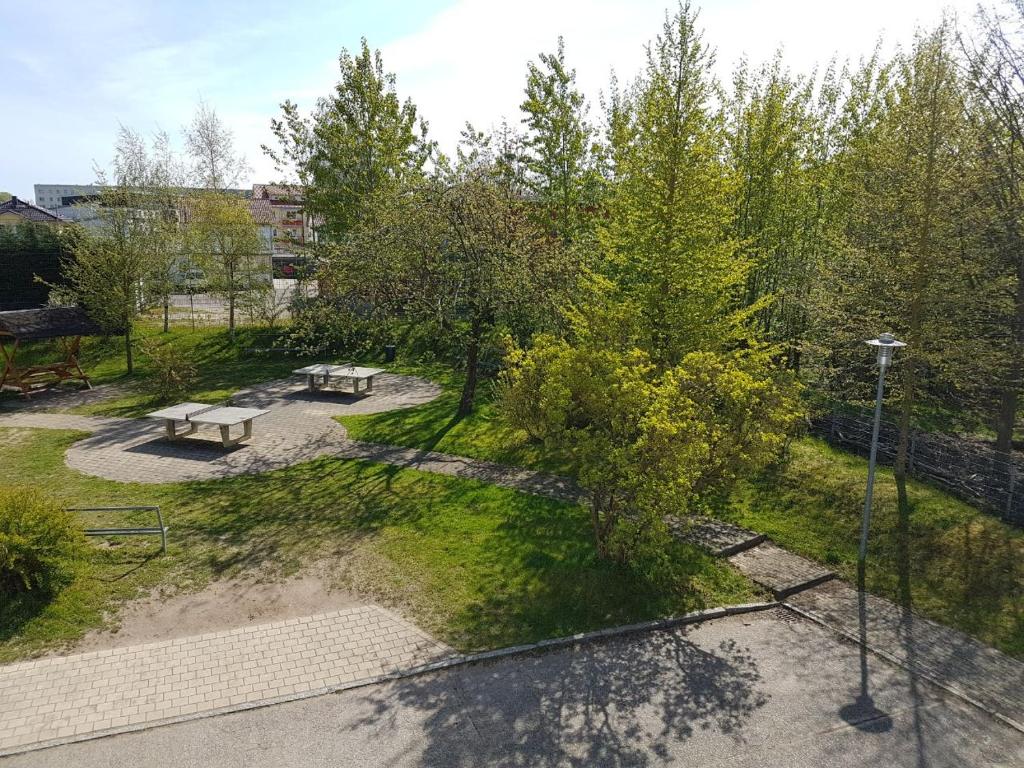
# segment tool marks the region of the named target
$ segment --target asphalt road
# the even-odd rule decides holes
[[[2,767],[240,766],[467,766],[727,766],[731,768],[864,766],[909,767],[1024,766],[1024,735],[898,668],[867,654],[865,668],[858,647],[781,610],[726,618],[670,632],[656,632],[558,651],[510,658],[301,701],[49,749],[1,760]],[[871,702],[860,694],[865,682]]]

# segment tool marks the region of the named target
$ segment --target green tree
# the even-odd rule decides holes
[[[909,434],[917,409],[924,405],[954,406],[964,414],[985,409],[975,372],[997,365],[1001,350],[991,343],[991,320],[1001,299],[991,271],[991,251],[985,233],[992,213],[981,192],[987,172],[981,161],[979,136],[967,116],[965,89],[951,45],[953,32],[948,22],[917,38],[911,51],[896,58],[890,87],[883,85],[867,120],[861,120],[841,161],[849,209],[842,251],[826,267],[816,305],[816,321],[823,354],[822,380],[846,399],[858,392],[869,398],[871,360],[860,341],[889,329],[908,344],[892,374],[892,383],[900,398],[900,436],[896,467],[897,482],[904,500]]]
[[[836,108],[843,77],[829,66],[818,85],[818,100],[814,100],[813,80],[791,76],[778,53],[771,63],[752,74],[744,62],[735,72],[730,103],[729,138],[730,159],[738,184],[735,197],[734,232],[752,266],[746,281],[745,304],[762,306],[755,317],[762,336],[785,346],[788,364],[798,370],[809,314],[809,295],[821,263],[834,248],[837,213],[832,170],[836,133]]]
[[[69,227],[65,234],[68,252],[73,256],[64,260],[62,267],[67,286],[92,316],[110,332],[124,334],[126,365],[129,374],[134,371],[133,352],[134,327],[137,316],[161,296],[166,296],[166,275],[171,259],[177,255],[177,203],[174,190],[169,186],[167,137],[158,133],[151,146],[138,134],[122,126],[115,149],[112,180],[108,183],[105,172],[96,172],[102,188],[96,207],[102,227],[96,232],[76,227]]]
[[[183,258],[184,242],[180,219],[182,187],[186,184],[187,172],[183,163],[174,150],[166,133],[158,132],[154,135],[148,152],[145,146],[136,145],[134,151],[137,157],[134,163],[136,170],[131,181],[138,191],[143,193],[151,200],[150,205],[159,212],[153,219],[148,246],[150,259],[149,272],[145,280],[146,302],[159,305],[163,310],[163,333],[169,331],[170,297],[177,288],[177,277]]]
[[[593,132],[586,120],[587,103],[575,83],[575,70],[568,68],[565,61],[564,39],[559,37],[556,53],[540,53],[539,63],[529,62],[524,100],[520,106],[527,131],[525,138],[525,161],[527,186],[534,195],[545,225],[566,242],[574,240],[585,230],[592,216],[597,196],[597,180],[591,157],[591,139]]]
[[[734,180],[724,160],[726,148],[723,114],[715,105],[717,88],[710,70],[714,58],[695,27],[696,15],[687,4],[664,23],[663,32],[649,45],[647,67],[626,98],[619,101],[612,137],[617,143],[606,149],[614,173],[607,217],[599,232],[603,259],[600,269],[611,280],[622,301],[631,303],[639,316],[645,338],[639,343],[658,365],[673,366],[692,350],[724,348],[745,335],[744,311],[738,310],[750,265],[730,233]]]
[[[246,159],[237,153],[232,132],[222,121],[213,107],[204,101],[200,101],[191,123],[183,130],[187,152],[192,160],[192,176],[195,184],[206,189],[223,192],[239,183],[249,170]]]
[[[214,192],[209,192],[192,197],[188,203],[188,227],[185,235],[191,260],[205,272],[211,293],[224,299],[228,306],[228,324],[230,336],[234,337],[238,304],[256,293],[272,291],[269,257],[246,200],[233,195]]]
[[[399,101],[394,74],[385,72],[380,51],[371,51],[364,38],[359,53],[353,56],[343,48],[339,58],[341,77],[330,96],[320,99],[310,118],[303,117],[295,103],[286,100],[281,106],[282,116],[270,122],[277,141],[277,149],[262,147],[282,172],[294,174],[304,189],[304,201],[307,212],[322,222],[319,230],[325,238],[338,240],[359,223],[364,213],[364,205],[374,192],[390,186],[400,186],[421,177],[424,165],[433,153],[434,145],[427,138],[427,123],[420,118],[411,100]]]
[[[1004,365],[990,370],[995,382],[993,400],[997,405],[993,420],[996,433],[996,449],[1007,454],[1012,448],[1021,390],[1024,385],[1024,1],[1012,0],[1006,14],[981,9],[978,13],[980,32],[977,40],[962,39],[968,65],[968,80],[971,90],[971,114],[982,135],[983,165],[991,171],[984,186],[993,211],[989,236],[1004,280],[1002,287],[1008,300],[998,320],[1005,348]]]
[[[0,203],[5,202],[11,199],[12,195],[8,192],[0,191]]]
[[[499,332],[511,330],[521,339],[540,326],[542,319],[554,314],[559,298],[576,277],[561,243],[531,217],[528,203],[510,181],[486,139],[474,134],[474,145],[460,151],[461,162],[454,168],[443,165],[431,178],[402,189],[376,193],[370,204],[372,212],[335,252],[323,272],[333,291],[349,304],[358,303],[382,319],[397,320],[430,336],[435,347],[444,347],[467,372],[458,412],[465,416],[473,407],[483,365],[496,352]]]
[[[599,555],[627,562],[663,551],[667,535],[665,516],[686,517],[726,495],[736,478],[759,468],[779,455],[788,431],[799,414],[797,391],[761,351],[724,356],[713,352],[690,352],[677,364],[661,371],[645,352],[635,349],[622,351],[603,343],[595,343],[609,323],[628,322],[617,305],[585,309],[577,318],[579,334],[567,341],[539,335],[528,352],[514,351],[503,378],[502,399],[508,418],[572,458],[579,483],[587,490],[595,543]],[[586,330],[579,325],[581,318],[586,326],[599,324],[602,328]]]

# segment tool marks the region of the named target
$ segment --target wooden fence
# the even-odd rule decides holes
[[[949,435],[912,431],[908,448],[908,472],[910,476],[926,481],[1019,527],[1024,527],[1024,457],[1014,450],[1011,458],[999,453],[986,443]],[[812,418],[810,433],[837,445],[867,457],[870,448],[872,421],[870,415],[833,414]],[[880,427],[878,457],[880,463],[893,463],[898,444],[898,426],[884,420]]]

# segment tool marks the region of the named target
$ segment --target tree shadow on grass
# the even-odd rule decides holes
[[[485,483],[442,477],[369,462],[321,458],[280,472],[185,484],[176,491],[189,505],[180,515],[168,506],[168,521],[174,531],[172,545],[215,577],[242,571],[267,571],[328,557],[339,559],[370,542],[390,576],[358,587],[369,595],[396,580],[410,591],[402,593],[418,607],[416,619],[462,648],[492,647],[703,608],[702,593],[698,588],[667,590],[629,569],[596,558],[586,513],[577,506],[495,488]],[[696,550],[679,549],[695,577],[716,566]]]
[[[462,605],[447,621],[452,639],[462,647],[480,650],[696,611],[708,607],[703,592],[695,583],[698,577],[719,566],[695,548],[679,544],[673,545],[672,556],[677,573],[671,583],[657,578],[659,574],[598,557],[593,546],[589,521],[582,510],[569,507],[555,508],[538,504],[517,509],[499,526],[474,559],[473,567],[487,588]]]
[[[0,646],[22,634],[25,626],[44,612],[60,592],[61,587],[57,586],[46,589],[38,589],[13,595],[3,595],[0,599]]]
[[[78,611],[88,610],[90,590],[89,583],[112,585],[130,578],[160,556],[159,542],[155,548],[143,546],[126,546],[104,551],[94,544],[90,545],[79,561],[69,566],[70,570],[47,587],[0,597],[0,647],[12,640],[16,642],[33,620],[45,615],[55,602],[59,602],[64,592],[76,589],[85,590],[74,594],[60,611],[70,611],[65,621],[76,624]]]
[[[370,727],[379,732],[399,726],[398,714],[411,708],[424,713],[422,764],[453,766],[501,765],[506,766],[643,766],[663,763],[678,744],[709,728],[738,740],[746,722],[770,700],[751,652],[732,641],[723,641],[711,650],[689,640],[686,628],[594,643],[555,652],[538,653],[497,662],[474,664],[437,675],[413,678],[369,692],[369,713],[352,725],[352,730]]]

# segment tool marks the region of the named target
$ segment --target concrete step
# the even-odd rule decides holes
[[[754,547],[730,556],[729,561],[739,570],[756,583],[770,590],[779,600],[819,585],[834,578],[834,573],[812,561],[789,552],[770,542],[764,542]]]
[[[727,557],[754,547],[765,541],[767,536],[721,521],[709,518],[697,518],[690,521],[674,516],[666,516],[665,520],[671,533],[678,539],[692,543],[707,550],[717,557]]]

